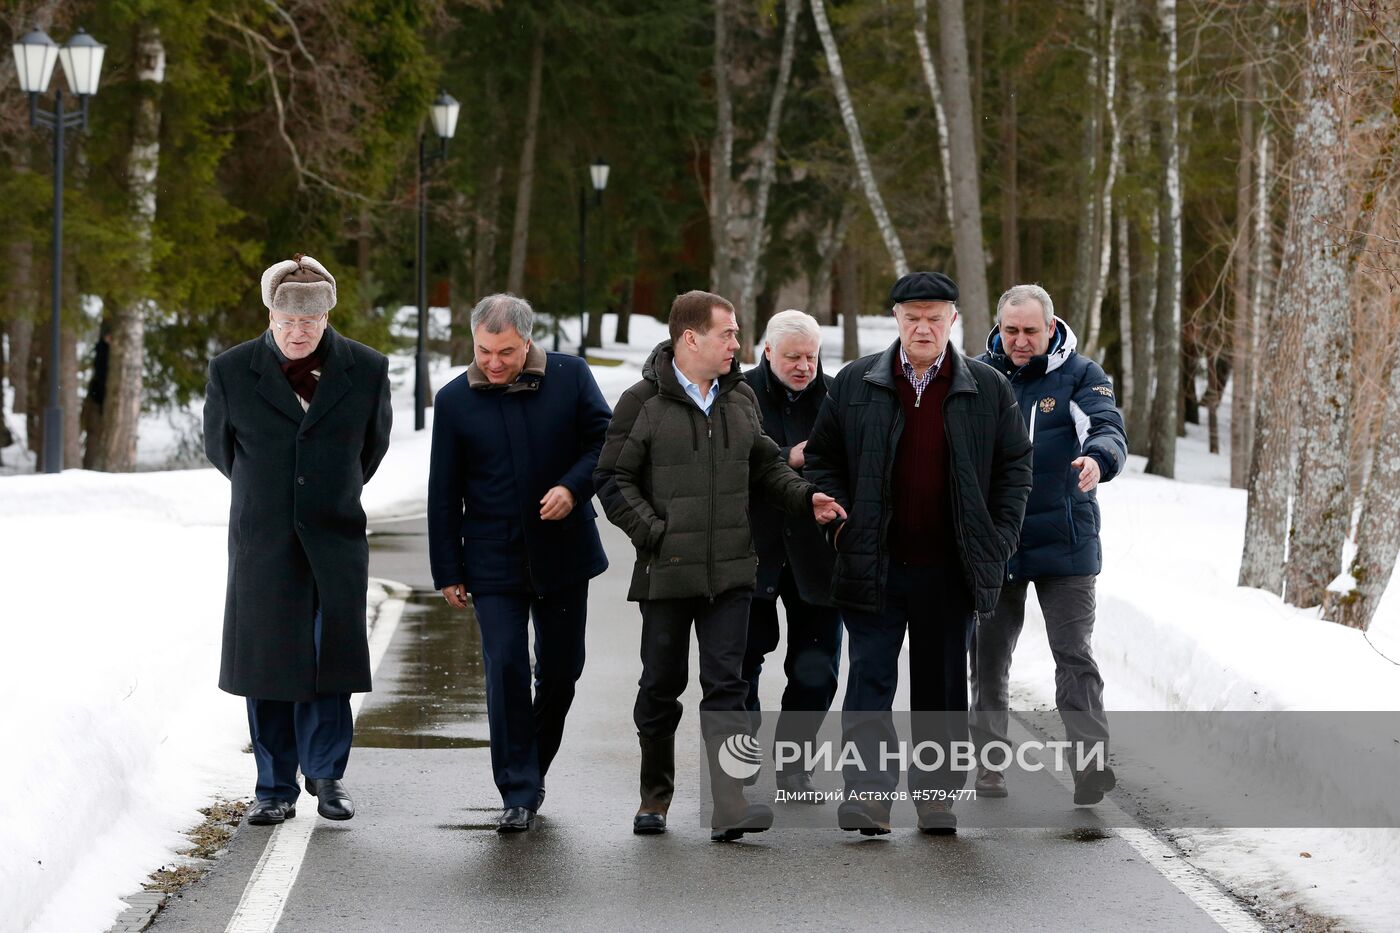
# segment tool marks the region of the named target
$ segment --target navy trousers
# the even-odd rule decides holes
[[[882,744],[892,752],[897,749],[897,739],[891,714],[898,679],[898,660],[907,630],[909,641],[911,748],[921,742],[935,742],[948,754],[952,741],[968,741],[968,651],[975,624],[974,602],[956,566],[915,567],[891,559],[883,611],[876,613],[843,611],[848,634],[850,667],[843,709],[843,742],[853,742],[865,767],[848,764],[844,776],[848,791],[893,791],[898,783],[897,769],[879,767]],[[927,770],[912,767],[909,773],[910,790],[954,790],[966,784],[967,772],[953,770],[945,759],[944,767]],[[936,760],[931,752],[921,756],[926,763]]]
[[[246,699],[251,741],[257,768],[256,797],[260,800],[296,800],[300,793],[296,778],[298,767],[305,776],[318,779],[343,779],[353,738],[353,723],[349,694],[327,694],[305,703],[251,698]],[[318,655],[321,641],[321,616],[318,609],[313,630]]]
[[[587,581],[537,597],[525,593],[473,594],[472,600],[480,631],[486,679],[486,696],[494,778],[505,807],[537,808],[546,773],[561,744],[564,725],[585,660],[585,633],[588,585]],[[534,664],[532,698],[529,634],[531,617],[534,623]]]
[[[782,599],[787,618],[788,642],[783,668],[786,679],[774,741],[813,743],[822,717],[816,714],[829,711],[837,690],[842,639],[842,617],[836,608],[811,604],[802,599],[789,566],[781,571],[777,595]],[[753,598],[750,609],[743,677],[749,686],[745,708],[756,715],[760,712],[759,679],[766,655],[775,649],[779,641],[779,624],[776,600]],[[808,715],[784,715],[803,712]]]

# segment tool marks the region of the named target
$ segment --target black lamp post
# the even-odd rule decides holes
[[[440,146],[429,150],[426,132],[420,135],[418,151],[418,175],[417,184],[418,206],[417,259],[417,301],[418,307],[415,364],[415,430],[423,430],[425,426],[425,412],[429,382],[427,347],[428,318],[426,261],[427,227],[426,174],[432,164],[446,157],[448,141],[454,136],[461,105],[443,90],[431,106],[431,121]]]
[[[43,419],[43,464],[45,473],[59,473],[63,467],[63,415],[59,383],[62,236],[62,224],[65,130],[86,128],[89,99],[97,90],[105,49],[81,28],[61,50],[43,30],[34,29],[12,45],[21,90],[29,95],[30,126],[53,129],[54,193],[52,250],[52,298],[50,348],[48,363],[48,400]],[[69,91],[78,97],[80,108],[72,113],[65,113],[62,88],[54,90],[54,111],[39,108],[38,97],[48,89],[56,61],[61,63]]]
[[[578,295],[580,324],[579,357],[585,357],[587,340],[586,302],[586,290],[587,286],[586,271],[587,216],[588,200],[585,187],[579,186],[579,289]],[[602,193],[606,187],[611,167],[601,157],[588,167],[595,197],[594,202],[596,206],[601,206]]]

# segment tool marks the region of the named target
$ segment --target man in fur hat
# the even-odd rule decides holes
[[[269,330],[217,356],[210,364],[204,415],[205,450],[210,461],[233,482],[229,527],[229,564],[219,687],[246,698],[251,740],[257,766],[256,803],[246,816],[249,824],[275,824],[295,816],[298,768],[323,817],[344,821],[354,815],[353,804],[342,783],[352,739],[351,693],[371,690],[366,624],[368,549],[360,493],[388,449],[391,420],[387,357],[337,333],[327,322],[336,301],[335,278],[317,261],[301,254],[267,268],[262,277],[262,298],[269,311]]]

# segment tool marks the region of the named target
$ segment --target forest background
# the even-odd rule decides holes
[[[859,314],[884,314],[891,277],[913,268],[945,269],[960,283],[965,352],[981,352],[1001,289],[1020,282],[1043,283],[1086,354],[1104,363],[1147,471],[1171,478],[1184,424],[1201,421],[1251,503],[1240,580],[1364,629],[1400,553],[1400,225],[1396,197],[1400,132],[1400,4],[1385,0],[502,0],[0,0],[0,18],[11,42],[38,26],[61,44],[81,26],[108,47],[100,89],[67,151],[60,371],[67,465],[132,471],[141,411],[185,404],[202,393],[207,359],[266,326],[255,283],[262,267],[299,251],[318,256],[338,277],[337,330],[390,351],[392,316],[416,299],[415,241],[420,183],[428,206],[428,302],[452,309],[452,339],[433,349],[462,364],[472,356],[466,314],[479,296],[505,289],[528,297],[550,322],[589,309],[588,342],[627,341],[630,315],[664,316],[674,293],[704,287],[733,298],[751,343],[774,311],[794,306],[845,328],[849,360]],[[39,452],[47,375],[52,188],[51,140],[29,126],[29,105],[10,66],[0,70],[0,324],[4,330],[0,449],[18,435]],[[462,103],[448,157],[419,176],[419,140],[436,149],[428,107],[442,89]],[[612,166],[607,190],[594,198],[587,167],[600,158]],[[580,203],[589,201],[587,266],[580,286]],[[97,343],[107,343],[105,378],[93,379]],[[617,332],[602,334],[602,310],[616,314]]]

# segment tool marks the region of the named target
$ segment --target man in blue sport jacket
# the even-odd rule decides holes
[[[1071,742],[1103,743],[1103,764],[1075,770],[1075,803],[1094,804],[1116,783],[1106,762],[1108,731],[1103,708],[1103,682],[1091,651],[1095,609],[1095,579],[1101,568],[1100,513],[1094,490],[1121,472],[1128,455],[1123,420],[1116,407],[1112,383],[1098,364],[1076,352],[1076,335],[1055,314],[1051,298],[1040,285],[1016,285],[997,301],[997,326],[988,337],[987,352],[978,358],[1008,377],[1033,443],[1033,483],[1017,550],[1007,564],[1007,577],[994,612],[980,617],[973,646],[973,738],[984,752],[990,742],[1007,742],[1008,683],[1012,655],[1022,628],[1028,584],[1034,582],[1056,664],[1056,702]],[[976,784],[979,796],[1004,797],[1007,793],[1002,771],[981,766]]]

